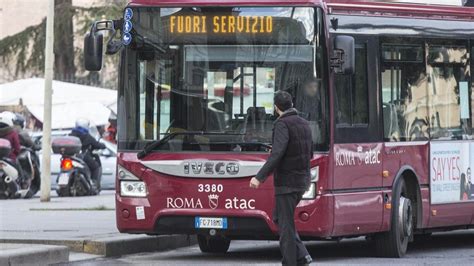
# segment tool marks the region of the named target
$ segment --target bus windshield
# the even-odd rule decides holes
[[[132,41],[126,51],[128,87],[122,110],[127,118],[124,129],[119,128],[120,141],[128,148],[139,148],[148,143],[164,139],[157,150],[184,151],[259,151],[271,144],[273,123],[277,117],[274,112],[273,97],[277,90],[288,91],[293,97],[295,107],[303,117],[310,121],[316,150],[327,149],[327,121],[324,117],[327,95],[322,77],[322,50],[319,36],[317,12],[314,8],[300,7],[274,7],[270,8],[242,7],[237,8],[133,8],[131,37]]]

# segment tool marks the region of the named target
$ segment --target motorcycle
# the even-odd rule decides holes
[[[38,156],[33,148],[24,147],[22,146],[19,154],[17,158],[17,164],[19,165],[20,173],[20,177],[18,181],[21,190],[25,190],[27,191],[24,198],[30,198],[36,194],[39,191],[41,183],[40,165]]]
[[[88,166],[83,159],[86,153],[91,153],[94,159],[100,164],[100,159],[98,155],[93,153],[90,150],[82,151],[82,144],[79,138],[71,136],[66,136],[64,137],[59,137],[54,139],[52,143],[53,152],[57,154],[61,154],[60,172],[56,180],[57,184],[56,192],[60,197],[71,196],[86,196],[99,194],[101,190],[100,185],[100,181],[102,174],[102,170],[100,166],[99,170],[100,174],[96,181],[91,178],[91,172]]]
[[[30,198],[35,195],[40,188],[40,182],[39,161],[35,152],[31,149],[23,147],[15,162],[7,157],[11,150],[11,146],[9,140],[0,139],[0,199],[25,198]]]

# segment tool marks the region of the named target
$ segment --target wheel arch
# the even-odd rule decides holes
[[[397,186],[401,179],[405,180],[405,181],[409,195],[407,196],[411,199],[416,201],[414,203],[416,207],[416,229],[422,228],[423,210],[422,211],[423,206],[422,201],[419,178],[415,170],[411,166],[407,165],[403,165],[397,173],[395,177],[392,185],[392,189]],[[392,205],[393,203],[393,196],[392,198]]]

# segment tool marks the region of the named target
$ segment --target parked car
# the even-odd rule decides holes
[[[107,148],[99,151],[98,150],[102,166],[101,190],[115,190],[116,159],[117,153],[117,148],[116,144],[111,143],[100,138],[100,142],[105,144],[106,147]],[[60,167],[61,155],[52,153],[51,156],[51,186],[52,190],[55,190],[57,185],[56,180],[58,176],[60,171]],[[67,136],[72,130],[55,130],[51,132],[52,136],[52,139],[59,136]],[[33,141],[38,144],[41,144],[42,132],[36,132],[31,134]],[[42,161],[42,152],[41,150],[37,152],[41,163]]]

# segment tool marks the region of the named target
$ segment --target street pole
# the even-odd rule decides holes
[[[41,196],[40,198],[41,202],[50,202],[51,174],[50,168],[51,156],[51,127],[52,105],[52,85],[53,73],[54,53],[53,49],[54,45],[54,0],[48,0],[48,7],[46,31],[45,60],[45,77],[44,100],[43,130],[42,144],[41,185]]]

